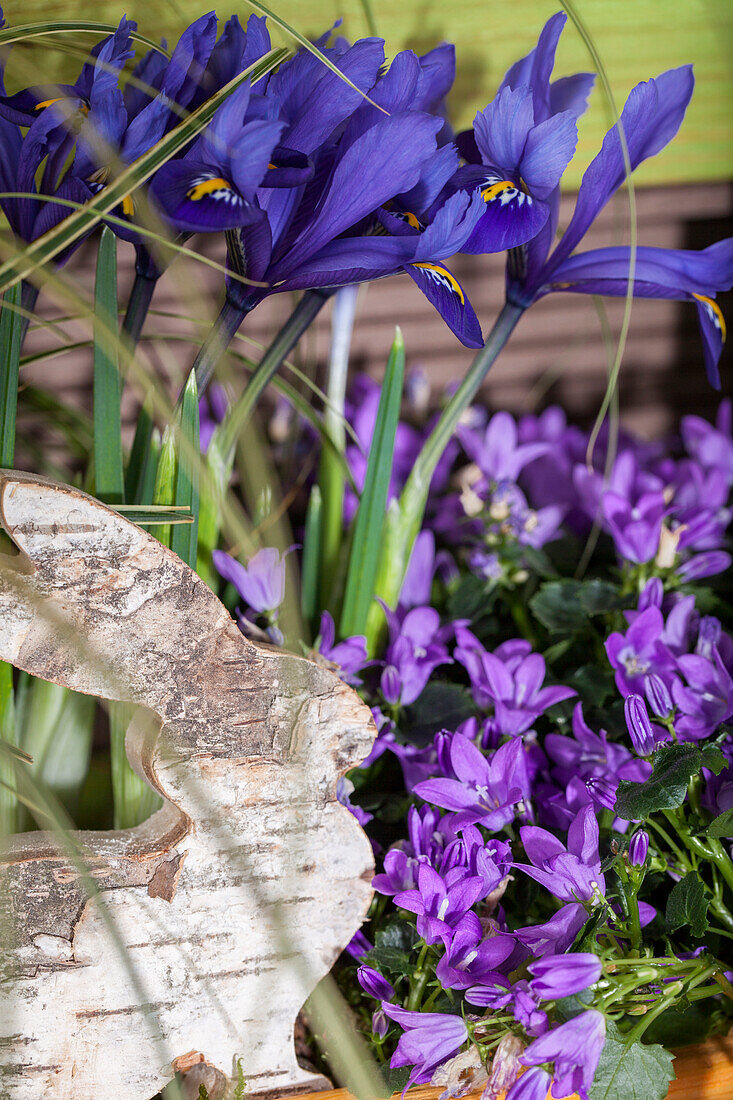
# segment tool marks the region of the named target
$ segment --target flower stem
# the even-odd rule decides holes
[[[478,353],[460,385],[450,399],[418,456],[399,499],[390,506],[385,522],[382,550],[375,586],[375,595],[381,597],[389,607],[395,608],[414,541],[420,529],[434,472],[464,412],[473,399],[524,311],[524,307],[506,302],[484,346]],[[373,652],[385,626],[383,613],[378,605],[373,605],[366,631],[369,652]]]
[[[410,1011],[417,1011],[420,1007],[423,993],[429,977],[429,971],[425,966],[428,950],[428,945],[423,943],[411,981],[409,994],[406,1007]]]
[[[241,398],[231,410],[223,426],[222,453],[225,457],[232,452],[253,411],[258,399],[277,371],[286,357],[315,318],[333,292],[326,290],[313,290],[305,293],[287,321],[268,348],[250,379]]]
[[[33,284],[23,280],[21,287],[21,307],[26,315],[21,318],[20,337],[21,348],[31,319],[30,315],[34,312],[39,293],[39,289]]]
[[[145,457],[149,450],[154,424],[148,405],[144,402],[139,411],[135,434],[127,467],[125,490],[126,500],[133,503],[146,503],[140,500],[140,491],[144,471]],[[158,280],[136,272],[121,330],[127,337],[132,351],[136,347],[141,335],[156,285]]]
[[[130,294],[121,330],[126,334],[131,345],[135,347],[139,341],[157,283],[157,279],[137,273]]]
[[[199,396],[203,395],[214,373],[216,367],[242,323],[248,311],[225,299],[218,316],[196,357],[191,371],[195,373]],[[183,388],[178,400],[181,404]]]

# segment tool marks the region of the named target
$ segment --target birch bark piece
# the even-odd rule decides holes
[[[131,764],[165,800],[162,810],[134,830],[72,834],[80,855],[52,834],[39,832],[7,838],[1,854],[0,897],[10,979],[0,993],[1,1094],[11,1100],[101,1100],[105,1097],[147,1100],[172,1077],[177,1059],[202,1060],[231,1077],[240,1058],[249,1094],[316,1089],[322,1080],[297,1066],[292,1028],[302,1003],[362,923],[371,898],[372,854],[368,840],[352,815],[336,801],[337,778],[368,755],[375,732],[368,708],[333,672],[308,660],[248,642],[209,588],[169,550],[140,528],[76,489],[12,470],[0,472],[0,519],[20,554],[0,554],[0,660],[77,691],[139,705],[126,739]]]

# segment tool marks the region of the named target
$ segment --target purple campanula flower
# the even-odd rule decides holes
[[[354,784],[344,776],[340,776],[337,782],[337,798],[340,804],[346,807],[352,814],[363,828],[367,824],[373,819],[373,815],[351,802],[351,795],[354,791]]]
[[[457,566],[451,554],[446,551],[435,552],[435,536],[432,531],[425,529],[419,533],[413,546],[398,601],[399,608],[404,611],[413,608],[430,604],[433,581],[437,574],[444,583],[458,576]]]
[[[522,842],[532,865],[517,863],[515,865],[548,889],[555,897],[567,902],[582,900],[592,901],[605,893],[605,881],[601,871],[601,862],[598,849],[599,831],[593,806],[587,805],[580,810],[569,829],[567,847],[553,834],[537,826],[523,826],[520,831]]]
[[[512,1010],[516,1020],[529,1036],[539,1036],[547,1030],[547,1013],[539,1006],[539,997],[532,989],[526,980],[520,980],[514,984],[512,992],[513,998]]]
[[[344,950],[352,957],[358,960],[371,951],[373,947],[361,930],[358,930]]]
[[[460,920],[483,894],[483,880],[479,877],[464,877],[461,872],[449,872],[444,879],[435,869],[423,862],[417,868],[417,888],[399,893],[394,896],[394,905],[417,914],[417,932],[429,945],[441,940],[447,946],[455,928]]]
[[[572,945],[581,929],[588,919],[588,915],[585,906],[578,902],[572,902],[565,905],[546,922],[542,924],[517,929],[515,933],[516,938],[529,949],[534,957],[542,957],[546,955],[560,955],[567,951]]]
[[[550,707],[577,694],[574,690],[562,686],[542,687],[545,675],[545,662],[540,654],[532,653],[530,644],[519,638],[502,644],[493,653],[486,651],[475,636],[466,627],[459,625],[456,629],[457,646],[455,650],[456,658],[467,670],[477,704],[481,707],[493,702],[497,726],[502,733],[517,736],[530,728],[534,721]]]
[[[617,632],[612,633],[606,641],[605,647],[610,662],[615,671],[615,682],[622,695],[627,696],[642,690],[646,674],[655,673],[669,680],[674,664],[672,654],[662,640],[664,621],[661,611],[656,606],[650,606],[635,617],[625,635]]]
[[[696,555],[678,567],[677,574],[685,583],[726,572],[731,564],[731,555],[724,551],[709,551]]]
[[[377,971],[373,967],[366,965],[362,965],[357,970],[357,978],[361,986],[370,997],[379,1000],[391,1001],[395,995],[395,991],[392,985]]]
[[[499,412],[492,416],[483,431],[459,426],[457,435],[465,451],[489,482],[516,482],[522,469],[535,459],[548,453],[550,445],[542,442],[519,444],[517,426],[513,417],[508,412]]]
[[[646,861],[649,847],[649,835],[645,830],[641,829],[634,834],[629,843],[628,852],[628,859],[631,866],[638,868],[643,867]]]
[[[466,989],[483,981],[485,976],[496,970],[499,965],[507,960],[515,948],[515,942],[511,936],[500,934],[484,939],[482,925],[475,913],[469,911],[458,924],[446,948],[446,952],[436,965],[436,975],[444,989]]]
[[[490,761],[469,739],[457,733],[450,743],[450,761],[457,779],[445,778],[428,779],[416,785],[415,792],[419,797],[457,813],[456,821],[462,824],[480,824],[492,831],[497,831],[514,819],[514,807],[524,796],[523,744],[519,738],[507,742],[496,751]]]
[[[318,648],[323,657],[337,665],[342,679],[353,686],[362,683],[357,674],[367,665],[366,637],[360,635],[347,638],[335,644],[335,623],[329,612],[322,612],[319,630],[320,643]]]
[[[200,441],[200,451],[206,454],[216,427],[224,420],[229,408],[229,402],[225,388],[220,383],[214,383],[209,386],[206,394],[201,399],[199,403]]]
[[[540,1065],[529,1069],[516,1079],[514,1083],[506,1094],[506,1100],[545,1100],[550,1093],[550,1087],[552,1083],[552,1078]]]
[[[709,660],[696,654],[685,654],[678,659],[677,666],[685,679],[686,683],[676,678],[672,685],[672,694],[674,702],[680,712],[675,721],[675,729],[682,740],[696,740],[712,735],[719,725],[733,715],[733,679],[716,649],[713,653],[713,659]]]
[[[599,809],[604,809],[613,810],[616,800],[618,784],[618,780],[597,777],[587,780],[585,785],[591,799],[592,804]]]
[[[215,567],[221,576],[232,584],[250,609],[259,613],[275,612],[283,602],[285,586],[285,555],[281,556],[275,548],[263,548],[255,553],[250,559],[246,567],[228,554],[219,550],[213,550],[212,557]]]
[[[530,984],[532,991],[542,999],[554,1000],[573,995],[587,989],[600,979],[602,971],[602,962],[594,953],[579,953],[549,955],[531,962],[527,968],[532,976]]]
[[[601,513],[607,528],[613,539],[619,557],[638,564],[653,561],[659,548],[663,519],[667,512],[666,500],[661,492],[651,492],[643,494],[634,505],[621,495],[608,491],[603,493],[601,501]]]
[[[591,1086],[605,1040],[605,1019],[601,1013],[590,1008],[534,1040],[522,1055],[521,1060],[527,1066],[541,1065],[548,1062],[554,1062],[553,1087],[558,1096],[569,1096],[575,1091],[585,1100]]]
[[[655,746],[655,737],[643,698],[639,694],[632,693],[626,697],[624,704],[624,714],[627,727],[634,749],[638,755],[648,757],[653,753]]]
[[[609,740],[605,729],[596,734],[590,729],[583,716],[582,703],[578,702],[573,711],[572,726],[573,738],[551,733],[544,738],[543,747],[547,755],[554,765],[551,774],[555,781],[566,786],[574,779],[586,780],[599,778],[624,779],[642,782],[648,775],[648,765],[637,760],[625,746]]]
[[[706,470],[715,472],[728,487],[733,486],[733,439],[731,435],[731,401],[727,399],[720,404],[715,428],[700,417],[689,415],[681,419],[681,432],[683,441],[687,451]]]
[[[467,1027],[460,1016],[440,1013],[413,1012],[385,1002],[382,1007],[387,1016],[399,1024],[405,1030],[390,1061],[390,1067],[413,1066],[403,1093],[413,1084],[420,1084],[429,1082],[436,1068],[461,1046],[468,1037]]]
[[[513,986],[507,977],[497,973],[485,976],[483,983],[472,987],[466,991],[465,998],[468,1003],[480,1007],[490,1007],[496,1009],[506,1008],[511,1002],[513,997]]]
[[[646,696],[653,713],[659,717],[665,717],[672,711],[673,707],[672,699],[667,685],[661,677],[655,674],[651,674],[645,677],[644,687]]]
[[[416,700],[422,692],[435,668],[453,662],[443,642],[450,630],[440,626],[440,616],[433,607],[412,608],[401,618],[385,607],[390,633],[390,639],[385,654],[385,668],[382,676],[381,687],[387,701],[392,704],[408,705]]]
[[[418,808],[411,805],[407,815],[408,841],[402,841],[386,853],[384,859],[384,872],[375,876],[371,885],[380,893],[390,896],[417,888],[417,869],[421,862],[428,863],[437,870],[442,869],[444,853],[456,835],[448,815],[442,815],[433,807],[425,806]]]

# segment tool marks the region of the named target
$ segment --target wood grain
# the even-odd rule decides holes
[[[126,739],[131,764],[165,799],[164,807],[141,827],[125,831],[75,834],[77,857],[52,834],[40,832],[8,838],[1,854],[3,929],[13,929],[5,966],[12,983],[0,999],[0,1038],[5,1066],[0,1093],[11,1100],[100,1100],[107,1097],[147,1100],[171,1078],[178,1058],[204,1059],[229,1078],[238,1057],[252,1093],[317,1087],[322,1081],[296,1064],[292,1028],[301,1005],[361,924],[371,898],[372,852],[364,832],[335,796],[338,777],[368,753],[375,732],[368,707],[330,670],[305,659],[248,642],[205,583],[153,537],[83,493],[30,475],[0,472],[0,518],[20,554],[0,557],[0,659],[71,689],[139,706]],[[90,899],[85,874],[93,879],[100,894]]]

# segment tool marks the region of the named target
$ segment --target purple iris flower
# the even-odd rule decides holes
[[[433,672],[438,666],[453,662],[443,641],[450,634],[452,628],[441,628],[439,613],[432,607],[411,608],[402,618],[384,606],[389,626],[390,640],[385,653],[385,665],[381,679],[381,688],[387,702],[407,706],[419,697]]]
[[[446,952],[436,965],[436,975],[443,988],[466,989],[482,982],[485,976],[496,970],[499,965],[507,960],[516,946],[512,936],[500,934],[484,939],[481,923],[475,913],[469,912],[462,919],[453,934],[446,948]]]
[[[384,58],[382,41],[367,39],[346,52],[359,54],[359,73],[348,74],[384,111],[363,103],[356,111],[342,88],[325,98],[313,86],[313,58],[299,54],[268,80],[266,94],[274,118],[289,117],[294,100],[307,105],[299,122],[286,130],[282,139],[288,147],[312,157],[316,169],[311,183],[285,190],[270,189],[259,194],[260,215],[233,231],[228,240],[230,265],[234,273],[268,285],[258,288],[228,281],[228,303],[243,316],[268,294],[298,289],[331,288],[407,271],[462,341],[473,348],[483,344],[479,323],[462,287],[440,261],[460,250],[482,212],[481,198],[455,193],[432,212],[435,200],[458,163],[453,146],[437,147],[436,134],[443,129],[444,120],[429,113],[422,90],[427,65],[408,50],[397,56],[387,72],[378,76]],[[341,121],[352,115],[341,130],[333,110],[344,105]],[[342,69],[347,55],[331,57]]]
[[[456,629],[457,646],[454,654],[467,670],[477,704],[484,707],[490,702],[494,704],[496,722],[501,733],[517,736],[528,730],[540,715],[553,705],[577,694],[574,690],[562,686],[542,687],[545,676],[545,662],[540,654],[532,653],[530,644],[520,639],[504,643],[493,652],[487,652],[467,628],[459,625]]]
[[[250,559],[246,567],[222,550],[213,550],[212,557],[215,567],[221,576],[232,584],[251,610],[260,613],[273,613],[279,608],[284,598],[286,569],[285,556],[281,557],[279,552],[273,548],[263,548],[255,553]]]
[[[515,933],[516,938],[531,951],[533,958],[539,958],[548,955],[561,955],[571,947],[588,918],[585,906],[579,902],[574,901],[565,905],[545,923],[517,929]]]
[[[591,74],[581,74],[550,84],[556,46],[566,20],[564,13],[558,13],[547,22],[533,51],[508,71],[494,100],[475,116],[473,130],[459,136],[459,149],[468,162],[454,177],[453,186],[478,190],[486,206],[484,215],[464,248],[467,252],[489,252],[515,247],[535,237],[549,219],[553,198],[563,173],[574,153],[577,141],[576,120],[585,109],[594,78]]]
[[[569,1096],[576,1091],[583,1100],[588,1100],[588,1095],[605,1041],[605,1019],[601,1013],[592,1008],[572,1018],[565,1023],[534,1040],[521,1057],[522,1063],[528,1066],[541,1065],[548,1062],[554,1062],[553,1089],[560,1096]]]
[[[525,795],[526,775],[523,759],[524,749],[520,738],[513,739],[497,749],[490,760],[466,737],[457,733],[450,743],[450,762],[457,779],[445,778],[428,779],[416,785],[415,792],[419,797],[457,813],[456,821],[462,825],[479,823],[491,831],[497,831],[513,820],[516,805]]]
[[[615,671],[615,682],[622,695],[627,696],[642,691],[646,675],[653,673],[659,675],[668,682],[674,666],[674,658],[662,639],[665,624],[661,611],[656,606],[650,606],[636,616],[625,634],[617,632],[610,634],[604,645],[610,662]]]
[[[449,872],[444,879],[434,868],[422,862],[417,868],[417,888],[399,893],[394,896],[394,905],[417,914],[417,931],[427,944],[433,944],[441,940],[447,948],[454,930],[461,919],[481,897],[484,889],[483,880],[479,877],[464,877],[461,870]]]
[[[553,192],[549,217],[536,237],[527,245],[510,251],[508,266],[507,299],[523,309],[549,292],[562,291],[625,297],[631,276],[635,296],[689,301],[696,303],[702,337],[706,370],[711,384],[720,387],[717,365],[725,334],[725,323],[714,295],[733,284],[733,239],[721,241],[699,252],[642,247],[636,249],[635,268],[630,270],[630,248],[620,246],[573,254],[598,214],[626,178],[626,168],[617,126],[607,132],[601,150],[584,173],[572,219],[552,253],[559,215],[557,189]],[[694,83],[691,66],[683,66],[634,87],[627,100],[619,120],[626,139],[631,171],[666,146],[678,130],[691,97]],[[565,155],[561,139],[557,142],[557,158],[561,161]]]
[[[580,901],[590,901],[605,893],[605,883],[598,848],[599,830],[594,808],[588,804],[579,811],[569,830],[567,847],[553,834],[537,826],[523,826],[520,831],[522,842],[532,865],[516,863],[515,866],[544,886],[556,897],[567,902]]]
[[[594,953],[578,953],[545,956],[530,963],[528,969],[532,977],[530,984],[532,991],[543,1000],[554,1000],[573,995],[587,989],[600,979],[602,971],[601,961]]]
[[[335,642],[335,623],[329,612],[322,612],[319,629],[319,651],[323,657],[337,665],[342,679],[349,684],[357,686],[361,683],[359,674],[367,664],[366,637],[361,635],[349,637],[338,643]]]
[[[422,1084],[430,1081],[436,1068],[461,1046],[469,1036],[462,1017],[450,1014],[414,1012],[383,1002],[382,1008],[387,1016],[399,1024],[405,1030],[390,1061],[390,1067],[413,1066],[403,1093],[413,1084]]]

